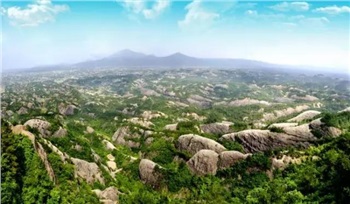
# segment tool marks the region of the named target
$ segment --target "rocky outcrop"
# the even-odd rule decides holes
[[[228,168],[232,166],[236,163],[242,160],[244,160],[249,156],[251,156],[251,154],[244,154],[238,151],[224,151],[219,154],[219,160],[218,167],[219,169],[223,169]]]
[[[149,111],[144,111],[141,116],[142,118],[146,120],[150,120],[154,118],[165,117],[167,117],[167,115],[159,111],[155,112]]]
[[[241,131],[237,133],[226,134],[220,138],[221,140],[236,141],[240,143],[243,147],[246,152],[261,152],[291,146],[301,147],[305,147],[309,146],[310,142],[316,140],[314,136],[309,137],[309,131],[306,137],[302,134],[302,135],[297,134],[295,135],[290,135],[283,133],[272,132],[268,130],[259,130],[253,129],[251,130],[247,130]],[[294,130],[290,130],[291,133]],[[296,129],[294,132],[298,130]]]
[[[198,135],[192,134],[186,134],[188,135],[183,135],[178,138],[177,147],[180,151],[185,151],[193,155],[199,151],[203,149],[207,149],[212,150],[218,153],[220,153],[226,150],[226,148],[217,142],[211,139],[206,138]]]
[[[95,182],[100,182],[98,183],[104,184],[104,178],[102,177],[102,173],[96,163],[90,162],[76,158],[71,158],[71,160],[73,163],[75,167],[75,176],[83,178],[87,183],[92,184]]]
[[[160,166],[154,162],[150,160],[146,159],[142,159],[140,162],[139,167],[139,172],[141,181],[156,188],[159,187],[160,184],[162,180],[162,175],[159,171]]]
[[[192,172],[197,175],[205,175],[209,174],[214,175],[216,174],[218,168],[219,154],[212,150],[203,149],[199,151],[186,163],[191,171]]]
[[[206,119],[206,117],[204,116],[200,116],[196,113],[183,113],[182,115],[186,117],[189,117],[190,119],[199,120],[197,121],[202,121]]]
[[[168,104],[170,106],[180,107],[181,108],[187,107],[190,106],[186,104],[178,101],[168,101],[167,105]]]
[[[270,125],[269,128],[280,128],[293,127],[298,126],[298,123],[274,123]]]
[[[117,130],[112,137],[112,141],[116,144],[126,146],[133,148],[139,147],[140,145],[140,144],[137,140],[142,136],[136,132],[131,132],[130,128],[126,126],[124,127],[122,127]]]
[[[241,160],[245,160],[248,156],[251,156],[251,154],[242,154],[241,152],[235,151],[224,151],[219,154],[212,150],[204,149],[199,151],[192,157],[186,163],[192,173],[200,176],[203,175],[215,175],[217,171],[218,170],[227,168],[231,167]]]
[[[133,124],[142,126],[147,128],[151,128],[149,127],[153,126],[155,125],[151,122],[146,120],[144,120],[140,118],[135,117],[133,118],[127,119],[127,121]]]
[[[105,146],[106,149],[109,150],[113,150],[117,148],[110,142],[104,139],[102,142]]]
[[[267,113],[263,114],[263,117],[262,122],[268,121],[272,121],[277,119],[283,117],[296,113],[303,111],[309,108],[309,106],[305,105],[301,105],[299,106],[294,107],[296,108],[292,108],[290,107],[285,109],[279,110],[275,110],[275,111],[271,113]]]
[[[261,130],[255,129],[240,131],[240,132],[223,135],[220,140],[236,141],[240,143],[243,147],[246,152],[260,152],[293,146],[299,148],[304,148],[308,147],[311,143],[322,137],[329,136],[335,137],[340,135],[342,133],[339,129],[332,127],[328,127],[319,120],[315,120],[307,124],[297,126],[289,125],[283,125],[279,126],[282,130],[278,132],[267,130]]]
[[[17,112],[17,114],[21,115],[28,114],[28,109],[24,107],[21,107]]]
[[[48,160],[46,151],[45,150],[42,145],[35,140],[35,135],[32,133],[26,130],[26,126],[24,125],[18,125],[10,128],[14,134],[20,134],[26,136],[30,139],[35,150],[39,156],[43,163],[50,179],[55,185],[56,182],[56,177],[52,167]]]
[[[31,119],[24,123],[24,126],[28,126],[34,129],[37,129],[42,136],[47,136],[51,135],[51,132],[49,130],[51,126],[52,125],[48,122],[43,120],[37,119]]]
[[[53,137],[64,137],[68,134],[67,130],[61,127],[59,127],[59,129],[55,132],[54,133],[52,136]]]
[[[74,115],[74,111],[78,108],[74,105],[70,105],[72,104],[65,106],[64,104],[60,104],[58,107],[58,109],[60,114],[65,116]]]
[[[301,164],[302,160],[306,158],[304,157],[298,158],[294,158],[290,156],[284,155],[283,155],[281,159],[276,158],[272,158],[272,170],[277,169],[283,170],[291,164]]]
[[[100,200],[101,203],[110,204],[117,204],[118,202],[119,196],[119,192],[116,187],[113,187],[111,186],[102,191],[98,189],[93,190],[93,191],[97,196]]]
[[[253,99],[247,98],[246,98],[239,100],[235,100],[228,103],[229,106],[243,106],[259,104],[268,106],[271,105],[269,102],[265,101],[261,101]]]
[[[350,112],[350,107],[346,108],[340,111],[337,112],[339,113],[346,112]]]
[[[298,96],[295,95],[291,96],[291,98],[299,100],[309,101],[311,102],[320,100],[317,98],[317,97],[309,95],[302,96]]]
[[[208,107],[210,106],[212,102],[211,100],[198,95],[191,95],[187,100],[190,104],[195,105],[202,107]]]
[[[168,130],[172,131],[176,131],[178,123],[177,125],[177,123],[175,124],[169,124],[165,126],[165,129]]]
[[[329,127],[320,120],[322,119],[316,119],[316,120],[311,121],[309,125],[312,130],[313,134],[317,136],[318,137],[327,136],[331,137],[335,137],[339,136],[342,132],[340,129],[333,127]]]
[[[91,134],[95,132],[95,131],[92,127],[88,126],[86,129],[86,132],[89,134]]]
[[[312,110],[307,110],[309,111],[306,111],[293,118],[289,119],[288,122],[300,122],[304,120],[308,120],[313,118],[318,115],[322,113],[321,112]]]
[[[230,130],[230,125],[234,124],[232,123],[228,123],[222,122],[224,123],[216,123],[206,124],[200,125],[200,128],[202,132],[211,134],[215,134],[220,135],[228,133],[232,130]]]
[[[66,153],[61,151],[49,141],[43,138],[43,141],[45,144],[46,145],[54,152],[59,155],[60,158],[63,163],[66,163],[69,158],[70,160],[70,156]]]

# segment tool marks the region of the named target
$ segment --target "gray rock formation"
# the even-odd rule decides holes
[[[174,124],[169,124],[165,126],[165,129],[168,130],[172,131],[176,131],[177,127],[178,124],[176,123]]]
[[[328,127],[319,120],[315,120],[307,124],[296,126],[280,126],[283,132],[272,132],[269,130],[260,130],[256,129],[240,131],[240,132],[223,135],[219,140],[237,141],[241,144],[246,152],[259,152],[292,146],[299,148],[305,148],[309,146],[313,142],[322,137],[329,136],[335,137],[341,135],[341,130],[333,127]]]
[[[134,141],[138,139],[142,136],[136,132],[131,132],[130,128],[126,126],[124,127],[122,127],[117,130],[112,137],[112,140],[115,144],[122,145],[135,148],[140,146],[140,143],[136,141]]]
[[[305,160],[306,157],[294,158],[290,157],[292,156],[283,155],[281,159],[276,158],[272,158],[272,170],[276,169],[280,169],[282,170],[289,166],[287,165],[294,164],[301,164],[302,160]]]
[[[232,130],[230,130],[230,126],[229,124],[221,123],[210,123],[212,124],[208,124],[200,125],[200,128],[202,132],[212,134],[218,134],[220,135],[228,133]]]
[[[247,98],[243,98],[245,99],[231,101],[228,105],[231,106],[244,106],[258,104],[264,105],[268,106],[271,105],[269,102],[265,101],[261,101],[253,99]]]
[[[93,184],[94,182],[98,182],[102,184],[104,184],[104,178],[102,177],[102,173],[96,163],[90,162],[76,158],[71,158],[71,160],[73,163],[75,167],[75,176],[77,176],[83,178],[88,183]]]
[[[218,168],[220,169],[224,169],[232,166],[236,163],[247,158],[247,157],[251,155],[252,154],[244,154],[238,151],[224,151],[219,154],[219,159]]]
[[[54,133],[52,136],[53,137],[65,137],[67,134],[68,133],[67,130],[61,127],[59,127],[59,129],[55,132]]]
[[[314,134],[318,137],[326,136],[335,137],[339,136],[342,132],[340,129],[333,127],[329,127],[322,122],[321,123],[321,119],[316,119],[311,122],[309,126],[313,130],[313,134]]]
[[[28,114],[28,109],[24,107],[21,107],[17,112],[17,114],[21,115]]]
[[[289,119],[288,122],[302,122],[300,121],[311,119],[320,114],[321,114],[321,112],[312,110],[307,110],[309,111],[306,111],[293,118]]]
[[[191,171],[197,175],[205,175],[210,174],[215,175],[217,171],[218,168],[219,154],[212,150],[203,149],[199,151],[186,163]]]
[[[94,133],[94,129],[92,127],[88,126],[86,129],[86,131],[89,135],[90,134]]]
[[[58,108],[60,114],[66,116],[75,114],[74,113],[75,109],[76,109],[78,108],[74,105],[70,105],[72,104],[65,106],[64,104],[60,104]]]
[[[192,134],[186,134],[188,135],[183,135],[178,138],[177,148],[181,151],[186,151],[193,155],[199,151],[199,150],[206,149],[212,150],[218,153],[220,153],[226,150],[226,148],[217,142],[211,139],[206,138],[198,135]]]
[[[309,106],[305,105],[299,105],[294,108],[290,107],[285,109],[280,110],[276,110],[271,113],[264,113],[263,116],[262,122],[271,121],[275,120],[279,118],[283,117],[296,113],[300,112],[309,108]]]
[[[270,132],[269,130],[259,130],[253,129],[251,130],[246,130],[235,133],[227,134],[221,137],[222,140],[234,141],[238,141],[243,147],[246,152],[260,152],[291,146],[301,147],[305,147],[309,146],[309,142],[317,139],[313,135],[310,139],[308,131],[307,136],[297,134],[295,135],[290,135],[283,133]]]
[[[105,146],[106,149],[109,150],[113,150],[117,148],[110,142],[104,139],[102,142]]]
[[[43,120],[37,119],[31,119],[24,123],[24,126],[28,126],[32,128],[37,129],[41,135],[46,136],[47,136],[51,135],[51,131],[50,133],[49,129],[51,126],[52,125],[48,122]]]
[[[147,159],[143,159],[140,161],[139,168],[139,172],[141,181],[156,188],[159,187],[162,177],[161,173],[160,173],[158,168],[162,168],[159,165],[152,161]]]
[[[116,204],[118,203],[119,196],[119,192],[116,187],[111,186],[102,191],[98,189],[93,190],[93,191],[99,198],[101,203]]]
[[[212,100],[208,99],[198,95],[191,95],[187,100],[190,104],[195,105],[202,107],[208,107],[212,104]]]
[[[340,111],[337,112],[339,113],[346,112],[350,112],[350,107],[348,107]]]

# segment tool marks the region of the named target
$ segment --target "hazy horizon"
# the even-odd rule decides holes
[[[277,64],[290,65],[298,65],[327,68],[331,68],[341,71],[346,71],[350,69],[349,27],[350,3],[342,1],[337,2],[293,1],[250,1],[221,1],[217,2],[196,0],[192,1],[170,1],[166,0],[146,1],[123,1],[77,2],[41,0],[34,1],[3,1],[1,7],[2,27],[1,34],[2,60],[3,69],[28,68],[38,66],[65,64],[70,64],[102,58],[124,49],[128,49],[146,54],[153,54],[157,56],[166,56],[178,52],[192,57],[205,58],[234,58],[254,60]]]

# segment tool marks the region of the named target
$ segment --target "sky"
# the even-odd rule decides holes
[[[339,70],[350,70],[350,3],[346,1],[238,1],[231,0],[221,1],[196,0],[182,1],[161,0],[145,1],[139,0],[99,1],[62,1],[40,0],[28,1],[2,0],[0,8],[1,24],[0,43],[3,69],[27,68],[36,66],[73,63],[105,57],[123,49],[129,49],[147,54],[154,54],[158,56],[164,56],[177,52],[196,57],[221,58],[244,58],[280,64],[313,66]]]

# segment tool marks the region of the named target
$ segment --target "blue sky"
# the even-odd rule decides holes
[[[2,60],[4,69],[22,68],[50,64],[72,63],[106,56],[125,48],[159,56],[164,56],[178,51],[192,56],[201,57],[243,58],[283,64],[306,65],[329,67],[341,70],[350,69],[350,50],[349,33],[350,3],[346,1],[209,1],[202,0],[186,1],[155,0],[151,1],[54,1],[46,0],[24,1],[16,1],[4,0],[1,7],[2,28],[1,32]]]

